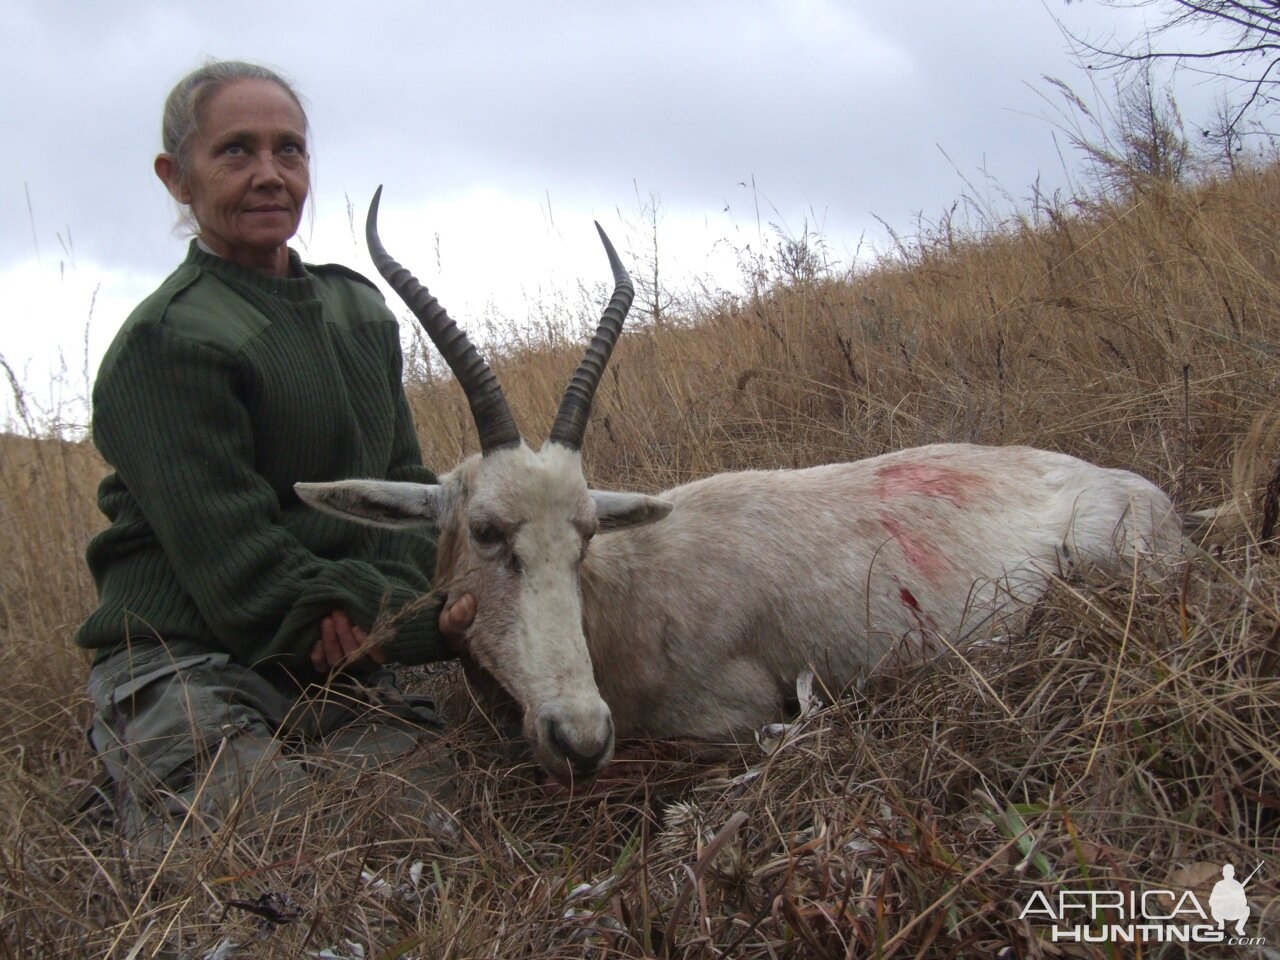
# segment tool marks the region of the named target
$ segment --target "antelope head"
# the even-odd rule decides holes
[[[523,441],[494,373],[436,299],[385,251],[376,230],[380,187],[367,214],[366,239],[378,271],[415,314],[463,387],[478,431],[480,451],[432,485],[365,480],[296,484],[298,495],[311,506],[365,523],[385,526],[434,525],[440,530],[436,582],[453,597],[469,592],[477,598],[477,615],[466,636],[464,657],[493,677],[522,708],[522,728],[538,762],[561,782],[590,779],[611,760],[614,738],[611,714],[598,691],[583,629],[580,571],[595,533],[661,520],[672,508],[668,502],[644,495],[589,490],[582,469],[580,451],[593,397],[634,295],[632,284],[609,240],[597,223],[616,285],[592,340],[563,397],[547,443],[535,452]]]

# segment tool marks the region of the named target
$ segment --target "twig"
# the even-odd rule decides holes
[[[687,879],[678,897],[670,918],[664,931],[663,940],[664,955],[671,956],[671,948],[676,928],[681,920],[695,889],[700,887],[703,876],[723,847],[730,842],[749,817],[745,812],[739,811],[734,813],[708,844],[705,850],[691,869],[686,866]]]

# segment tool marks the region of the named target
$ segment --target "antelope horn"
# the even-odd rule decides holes
[[[580,449],[590,412],[593,397],[620,332],[634,296],[634,288],[629,277],[608,237],[597,222],[596,226],[607,253],[615,284],[614,292],[602,315],[599,325],[582,361],[571,379],[558,411],[549,436],[550,440],[574,450]]]
[[[501,388],[489,366],[439,302],[415,277],[388,254],[377,233],[377,216],[382,189],[379,185],[371,202],[366,223],[366,238],[371,257],[379,272],[415,315],[463,388],[476,425],[482,454],[520,444],[521,437]]]

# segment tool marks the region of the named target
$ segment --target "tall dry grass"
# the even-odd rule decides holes
[[[1153,181],[1122,201],[1085,200],[1047,205],[986,235],[959,234],[946,224],[926,228],[895,257],[847,276],[781,280],[751,295],[704,306],[688,322],[628,331],[601,388],[585,454],[594,480],[658,487],[724,468],[797,465],[861,456],[938,440],[1031,443],[1142,471],[1197,505],[1222,499],[1236,446],[1258,418],[1267,419],[1276,393],[1276,243],[1268,212],[1276,210],[1277,172],[1269,166],[1191,190]],[[580,348],[576,341],[496,363],[527,434],[542,436]],[[428,458],[446,465],[475,442],[452,382],[428,383],[414,399]]]
[[[331,773],[305,814],[227,829],[207,848],[174,850],[164,863],[138,861],[94,812],[76,815],[69,797],[94,771],[82,741],[84,665],[68,637],[93,600],[80,555],[95,523],[90,494],[102,468],[85,446],[5,438],[0,486],[0,630],[0,956],[280,956],[549,957],[1134,956],[1134,948],[1051,944],[1047,925],[1018,917],[1034,891],[1195,888],[1206,905],[1210,874],[1229,861],[1250,879],[1251,933],[1269,944],[1224,947],[1219,956],[1277,956],[1280,949],[1280,569],[1262,533],[1278,490],[1280,343],[1280,167],[1268,165],[1190,187],[1133,178],[1124,189],[1068,202],[1039,201],[1021,218],[962,231],[950,219],[927,225],[880,262],[842,277],[775,264],[747,295],[706,300],[687,314],[625,332],[600,391],[583,454],[593,484],[654,490],[722,469],[801,466],[942,440],[1032,444],[1143,472],[1192,510],[1234,501],[1233,523],[1190,554],[1184,579],[1164,589],[1129,583],[1056,584],[1024,633],[901,676],[876,678],[855,696],[813,711],[774,749],[654,745],[590,795],[571,798],[542,786],[515,746],[496,737],[451,669],[421,678],[450,700],[458,722],[446,740],[461,764],[450,820],[407,813],[394,803],[394,773]],[[534,342],[493,350],[494,364],[527,436],[542,437],[579,352],[578,316]],[[475,446],[468,413],[457,387],[421,366],[410,395],[428,463],[445,468]],[[1192,947],[1146,947],[1143,956],[1207,955]]]

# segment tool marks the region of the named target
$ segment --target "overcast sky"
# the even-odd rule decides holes
[[[184,256],[186,240],[174,231],[175,209],[152,171],[163,99],[179,77],[209,57],[257,60],[293,78],[306,100],[313,131],[313,209],[298,238],[305,259],[374,272],[349,223],[348,199],[359,224],[375,185],[384,183],[383,240],[465,324],[479,315],[524,316],[561,291],[608,276],[590,221],[598,219],[637,268],[646,255],[645,206],[657,199],[660,268],[674,280],[695,275],[732,288],[740,252],[814,228],[837,261],[889,246],[883,222],[909,235],[918,213],[934,219],[964,192],[1008,208],[999,195],[1026,198],[1037,179],[1047,192],[1080,177],[1079,161],[1055,123],[1047,74],[1088,94],[1090,79],[1074,63],[1054,17],[1090,37],[1133,36],[1141,20],[1093,1],[1016,0],[889,2],[882,0],[745,0],[567,3],[508,0],[457,2],[245,2],[5,0],[0,10],[0,278],[0,354],[23,380],[34,406],[70,416],[106,345],[127,314]],[[1191,85],[1178,98],[1192,123],[1209,111],[1212,91]],[[0,428],[14,408],[4,388]],[[50,382],[60,362],[69,369],[61,384]]]

